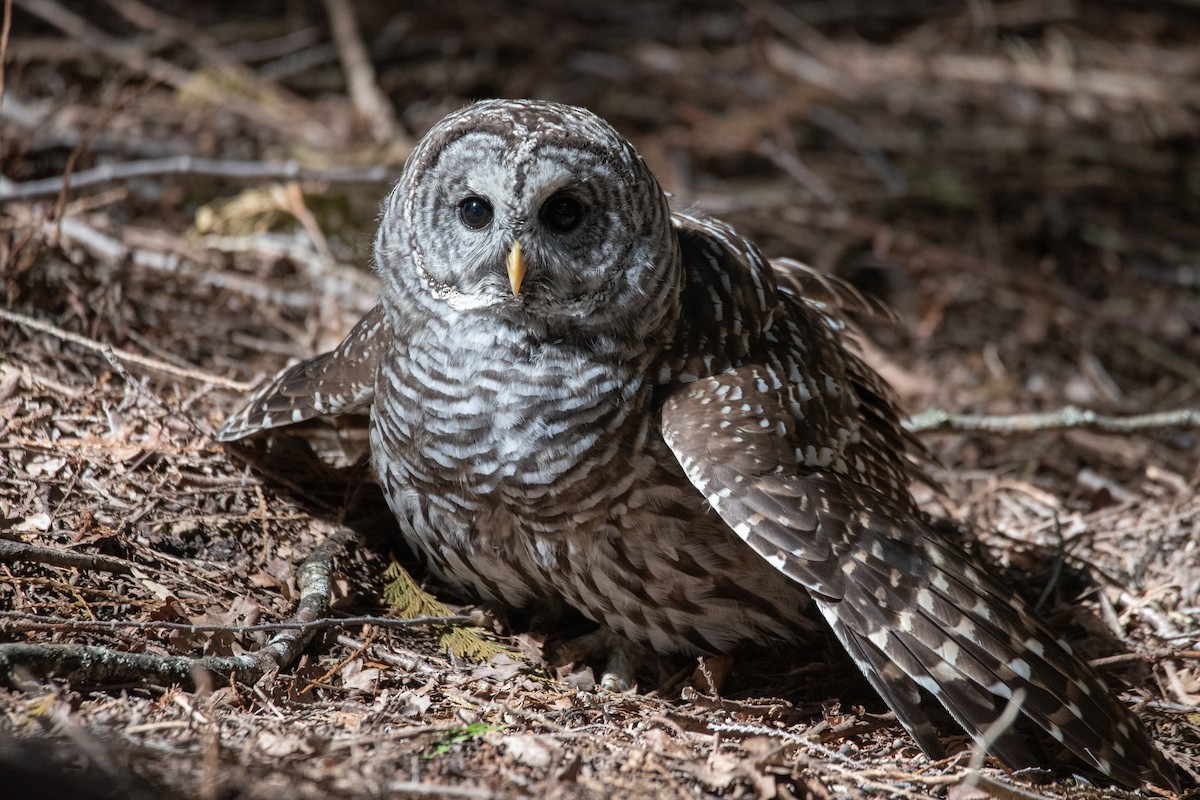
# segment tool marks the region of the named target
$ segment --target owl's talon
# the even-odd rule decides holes
[[[553,648],[551,659],[553,663],[560,664],[602,661],[604,666],[598,685],[611,692],[626,693],[635,690],[637,667],[644,662],[648,655],[644,648],[606,627],[602,627],[592,632],[561,643]]]

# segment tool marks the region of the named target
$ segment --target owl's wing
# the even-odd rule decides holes
[[[839,314],[848,311],[895,322],[899,320],[895,310],[877,298],[864,294],[851,284],[835,276],[821,272],[799,261],[789,258],[780,258],[769,261],[780,288],[804,299],[807,304],[832,310]]]
[[[227,419],[214,436],[219,441],[232,441],[267,429],[289,425],[322,416],[336,416],[364,411],[373,400],[376,364],[387,342],[381,306],[376,306],[364,316],[334,350],[296,364],[280,372],[270,383],[258,390],[237,413]]]
[[[666,390],[661,415],[662,434],[689,478],[729,527],[764,559],[807,589],[842,645],[921,747],[933,757],[944,752],[921,702],[921,690],[936,699],[964,729],[994,755],[1013,766],[1033,765],[1036,758],[1018,728],[987,732],[1019,690],[1025,695],[1019,712],[1081,760],[1123,784],[1176,786],[1171,766],[1153,746],[1136,716],[1119,702],[1105,683],[1038,619],[1023,601],[972,561],[963,550],[928,524],[914,505],[905,480],[913,474],[905,455],[907,442],[890,399],[879,396],[883,381],[844,349],[823,308],[810,305],[781,284],[775,323],[734,367]],[[728,250],[728,269],[740,269],[735,251]],[[684,308],[684,316],[709,313]]]

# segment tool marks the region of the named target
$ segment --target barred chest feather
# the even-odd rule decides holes
[[[598,478],[613,468],[628,472],[631,462],[644,448],[648,426],[645,411],[650,395],[641,358],[615,361],[611,355],[570,342],[537,340],[514,326],[499,326],[489,317],[486,324],[435,324],[417,341],[396,344],[397,358],[382,358],[372,416],[372,446],[378,474],[389,474],[400,489],[414,492],[446,514],[478,515],[505,509],[533,528],[551,530],[562,525],[564,517],[577,524],[604,513],[604,501],[614,496],[612,482]]]

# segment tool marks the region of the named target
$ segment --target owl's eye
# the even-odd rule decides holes
[[[570,196],[561,195],[550,198],[543,206],[541,212],[541,217],[545,224],[555,231],[562,233],[569,232],[578,226],[583,216],[583,209],[580,203]]]
[[[473,195],[465,198],[458,204],[458,215],[461,222],[470,229],[478,230],[487,227],[493,219],[493,210],[491,205],[482,198]]]

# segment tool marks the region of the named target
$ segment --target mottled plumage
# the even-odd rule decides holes
[[[802,643],[812,604],[919,745],[933,757],[944,751],[921,704],[923,695],[935,699],[977,740],[1019,689],[1026,695],[1020,713],[1086,764],[1127,785],[1174,785],[1173,770],[1111,690],[1014,595],[926,522],[909,493],[922,450],[903,430],[888,385],[845,346],[840,310],[878,310],[855,291],[792,261],[768,262],[730,227],[712,218],[671,212],[659,186],[631,145],[601,119],[581,109],[530,101],[490,101],[448,116],[421,141],[384,207],[374,255],[384,286],[381,301],[336,350],[287,370],[220,430],[223,441],[308,418],[370,408],[373,467],[405,535],[440,577],[490,599],[521,607],[560,599],[635,644],[667,653],[721,653],[743,642]],[[995,736],[990,751],[1014,767],[1036,763],[1039,757],[1016,728]]]

